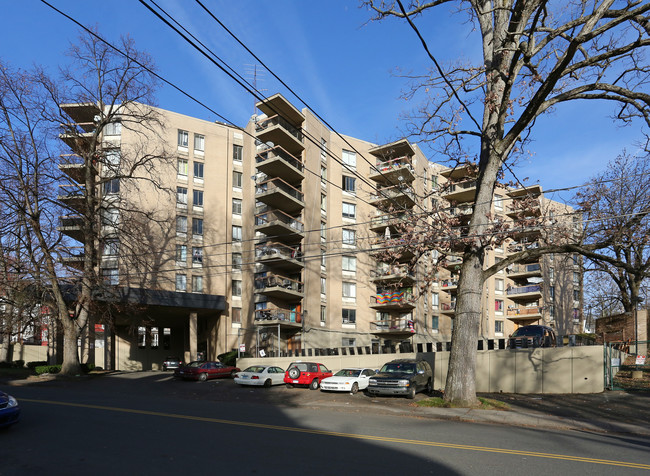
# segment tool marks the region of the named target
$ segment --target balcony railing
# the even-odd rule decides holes
[[[527,285],[529,286],[517,287],[511,287],[506,290],[506,295],[515,295],[540,292],[542,291],[542,285]]]
[[[282,191],[302,202],[304,198],[304,193],[290,185],[280,178],[274,178],[269,180],[268,180],[261,183],[256,186],[256,194],[260,194],[270,192]]]
[[[262,289],[275,287],[279,287],[301,293],[303,288],[303,282],[280,275],[270,273],[265,276],[256,278],[255,281],[255,289]]]
[[[457,302],[453,301],[449,303],[441,303],[440,305],[440,309],[443,311],[455,311],[456,303]]]
[[[278,125],[280,126],[296,138],[299,142],[303,143],[303,135],[301,131],[292,125],[282,117],[276,115],[268,118],[261,121],[256,124],[256,132],[261,132],[271,127]]]
[[[378,278],[391,276],[406,277],[410,277],[415,279],[415,272],[406,265],[396,265],[392,266],[378,266],[373,270],[371,272],[371,278]]]
[[[259,309],[255,311],[255,320],[258,321],[272,320],[273,321],[281,321],[294,322],[298,323],[302,322],[302,313],[292,310],[287,309],[269,308],[264,309]]]
[[[455,278],[457,279],[447,279],[443,280],[440,282],[440,286],[443,288],[452,287],[457,287],[458,285],[459,279]]]
[[[380,200],[391,199],[399,197],[404,196],[411,198],[411,200],[415,200],[415,195],[413,191],[410,187],[397,185],[397,186],[382,188],[377,189],[377,193],[371,196],[371,200]]]
[[[256,162],[259,163],[276,158],[282,159],[284,161],[300,171],[303,171],[304,166],[303,163],[281,147],[277,145],[273,147],[265,150],[258,153],[256,157]]]
[[[541,271],[541,265],[537,263],[526,265],[519,264],[511,266],[513,267],[508,267],[507,270],[510,273],[516,274],[531,273]]]
[[[510,317],[522,316],[533,315],[541,315],[542,311],[542,307],[528,307],[524,308],[511,308],[507,310],[507,316]]]
[[[291,228],[299,232],[304,232],[304,224],[300,221],[293,217],[285,213],[280,210],[270,210],[260,213],[255,216],[255,226],[265,225],[274,221],[278,221],[287,225]]]
[[[400,304],[412,304],[414,300],[413,294],[405,291],[397,291],[393,292],[386,292],[377,294],[370,297],[370,301],[371,305],[377,305]]]
[[[469,189],[474,188],[478,185],[476,180],[470,180],[468,181],[467,181],[451,184],[448,189],[445,193],[451,193],[455,192]]]
[[[512,243],[508,245],[508,252],[518,252],[520,251],[539,248],[540,245],[539,242],[534,241],[536,242],[522,243],[518,242]]]
[[[404,156],[402,157],[393,159],[386,161],[376,160],[376,169],[380,172],[384,172],[403,168],[405,167],[412,171],[413,171],[413,168],[411,160],[409,157]]]
[[[393,213],[391,214],[386,214],[375,216],[371,218],[371,227],[387,226],[393,223],[402,221],[406,219],[406,214],[402,213]]]
[[[276,257],[284,259],[294,259],[302,261],[303,254],[300,246],[289,246],[285,244],[276,242],[267,242],[265,243],[257,244],[255,248],[255,255],[257,259],[260,259],[270,257]]]
[[[415,325],[413,320],[409,318],[403,317],[398,318],[382,320],[371,321],[371,332],[404,332],[415,333]]]

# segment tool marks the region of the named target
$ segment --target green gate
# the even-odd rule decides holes
[[[609,342],[604,345],[605,375],[605,387],[611,390],[650,390],[650,360],[647,355],[648,345],[650,341],[620,341],[618,342]],[[647,360],[642,364],[637,362],[637,356],[645,356]]]

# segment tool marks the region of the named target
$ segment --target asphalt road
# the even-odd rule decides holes
[[[0,475],[77,474],[122,474],[157,475],[225,471],[235,474],[384,474],[399,473],[424,474],[501,475],[505,472],[532,475],[565,474],[588,472],[592,474],[640,474],[650,471],[650,439],[625,435],[610,435],[571,431],[567,432],[443,421],[409,415],[409,400],[393,398],[370,398],[364,395],[332,394],[280,387],[270,389],[237,387],[230,379],[202,383],[173,381],[168,374],[149,372],[68,382],[56,381],[6,388],[19,399],[23,410],[23,419],[19,424],[0,433]]]

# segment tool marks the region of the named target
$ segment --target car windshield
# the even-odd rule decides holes
[[[193,361],[188,364],[187,367],[194,367],[196,368],[202,365],[205,362],[197,361]]]
[[[261,373],[264,371],[265,367],[263,366],[252,366],[245,369],[244,372],[255,373]]]
[[[335,375],[336,376],[349,377],[357,377],[359,376],[361,371],[360,370],[352,369],[343,369],[338,371]]]
[[[386,373],[401,373],[414,374],[416,368],[415,364],[409,363],[390,363],[384,365],[381,370],[381,372]]]
[[[541,327],[521,327],[515,331],[512,335],[514,337],[532,336],[539,337],[543,337],[544,329]]]

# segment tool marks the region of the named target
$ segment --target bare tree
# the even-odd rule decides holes
[[[448,376],[445,389],[445,399],[458,405],[471,405],[476,402],[475,367],[483,283],[497,268],[485,268],[484,258],[494,232],[491,214],[492,200],[500,176],[508,171],[521,154],[538,117],[570,101],[603,99],[619,105],[617,117],[628,122],[638,118],[650,125],[650,95],[645,93],[649,69],[643,54],[650,42],[648,14],[650,3],[642,1],[576,1],[550,2],[546,0],[458,1],[447,0],[411,1],[406,9],[400,1],[369,1],[362,3],[375,13],[374,19],[397,17],[405,19],[418,35],[434,63],[429,73],[418,80],[407,97],[425,96],[426,100],[410,121],[410,133],[432,142],[441,155],[450,159],[453,167],[466,159],[477,158],[476,193],[462,249],[463,262],[460,275]],[[417,15],[434,14],[445,4],[459,7],[457,13],[476,25],[483,55],[480,64],[456,64],[443,68],[435,59],[414,25]],[[499,265],[516,261],[517,256],[512,256]]]
[[[2,87],[9,90],[12,103],[2,103],[7,141],[3,140],[3,169],[9,177],[16,177],[4,190],[9,193],[13,187],[12,204],[17,220],[22,220],[33,245],[32,262],[35,266],[41,257],[44,264],[39,282],[47,284],[51,289],[51,295],[64,335],[62,373],[76,375],[80,370],[77,340],[89,324],[90,314],[105,311],[106,306],[97,306],[94,296],[110,296],[120,282],[117,274],[102,272],[100,253],[115,255],[117,249],[139,242],[138,228],[128,224],[136,216],[141,220],[164,220],[156,209],[146,207],[140,202],[138,190],[144,186],[162,188],[160,175],[166,173],[169,162],[162,136],[164,129],[160,114],[154,106],[154,93],[157,87],[151,57],[137,50],[131,38],[122,38],[117,51],[92,32],[81,36],[69,51],[71,65],[61,70],[61,80],[53,81],[42,70],[29,74],[3,69]],[[55,148],[53,141],[68,148],[59,161],[50,151]],[[53,204],[55,184],[60,186],[61,204]],[[61,214],[60,226],[74,241],[58,233],[55,226]],[[81,253],[75,252],[74,239],[81,243]],[[68,297],[74,288],[74,303]],[[55,133],[50,127],[53,123],[59,128]],[[70,266],[62,267],[60,258]],[[120,141],[122,136],[128,136],[128,141]]]

